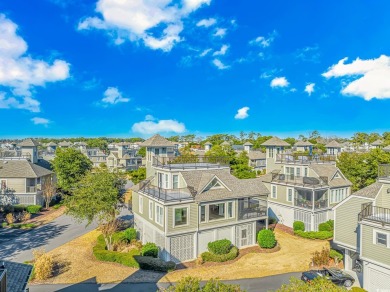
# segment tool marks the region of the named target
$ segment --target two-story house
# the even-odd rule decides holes
[[[98,167],[102,164],[106,164],[107,160],[107,154],[98,148],[96,147],[94,148],[87,148],[83,151],[81,152],[83,153],[90,159],[93,164],[93,167]]]
[[[15,204],[33,205],[34,204],[42,205],[44,203],[44,199],[42,195],[42,187],[46,179],[54,179],[53,172],[39,165],[37,143],[34,139],[27,139],[18,144],[20,150],[20,155],[16,156],[4,157],[0,159],[0,205]]]
[[[125,171],[126,170],[136,170],[142,163],[142,157],[137,155],[137,150],[126,143],[116,143],[114,147],[110,149],[110,153],[107,157],[107,167],[110,169],[116,169]]]
[[[274,217],[277,221],[287,226],[292,227],[295,220],[304,222],[306,231],[317,231],[319,224],[333,218],[333,214],[332,207],[350,195],[350,191],[351,183],[335,165],[335,157],[327,155],[323,156],[317,155],[305,155],[301,153],[287,152],[284,148],[290,145],[276,136],[261,144],[266,147],[266,160],[267,164],[266,169],[267,174],[261,177],[262,180],[270,191],[269,202],[269,211],[270,217]]]
[[[326,152],[328,155],[332,155],[336,156],[341,154],[342,146],[341,144],[334,140],[332,140],[332,141],[325,145],[326,151]]]
[[[355,270],[363,281],[363,288],[369,291],[388,291],[390,288],[390,165],[380,165],[378,178],[376,182],[354,193],[339,204],[334,207],[335,219],[334,243],[337,244],[338,248],[344,251],[344,265],[346,270]]]
[[[267,228],[267,200],[268,190],[259,179],[240,180],[230,174],[230,168],[225,157],[209,157],[199,156],[193,157],[177,156],[176,147],[173,143],[158,135],[156,135],[141,144],[146,147],[146,159],[147,179],[139,184],[133,187],[132,203],[134,216],[135,227],[138,231],[142,242],[154,242],[159,246],[161,259],[182,262],[197,258],[202,252],[206,251],[209,242],[221,239],[228,239],[239,248],[256,244],[256,233],[261,225]]]

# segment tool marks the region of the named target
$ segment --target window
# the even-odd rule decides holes
[[[149,219],[152,220],[153,220],[153,201],[150,201],[149,199]]]
[[[159,225],[163,225],[163,217],[164,211],[162,206],[156,204],[155,207],[155,222],[159,224]]]
[[[227,214],[228,212],[228,218],[233,218],[233,202],[228,202],[228,209]]]
[[[300,167],[296,168],[296,176],[299,177],[300,177],[301,173],[300,175],[301,169],[299,168]]]
[[[160,149],[156,148],[154,149],[155,155],[159,155],[159,150]]]
[[[187,225],[188,223],[188,207],[184,207],[186,208],[175,208],[174,211],[174,226],[178,226]]]
[[[216,189],[223,188],[222,184],[221,184],[217,178],[214,178],[207,186],[204,190],[204,192],[205,192],[211,189]]]
[[[206,206],[204,205],[200,207],[200,222],[205,222],[206,220]]]
[[[210,204],[209,207],[209,221],[221,219],[224,219],[225,217],[225,203],[221,203],[217,204]]]
[[[331,190],[331,203],[333,203],[335,201],[334,196],[334,190]]]
[[[141,196],[139,196],[139,211],[142,215],[143,211],[143,197]]]
[[[162,149],[161,153],[164,154],[166,154],[166,148],[162,148]]]
[[[277,197],[277,188],[274,184],[272,187],[272,195],[271,193],[272,198],[276,199]]]
[[[287,190],[288,194],[287,192],[287,200],[288,202],[292,202],[293,196],[293,189],[289,188]]]
[[[304,171],[304,176],[307,177],[308,175],[308,168],[305,168]]]
[[[386,233],[382,233],[375,231],[374,231],[376,235],[375,239],[375,243],[379,245],[382,245],[387,247],[387,235]]]
[[[274,149],[273,148],[269,148],[269,158],[273,158],[274,156]]]
[[[172,188],[174,189],[178,189],[178,175],[173,175],[172,178],[173,176]]]

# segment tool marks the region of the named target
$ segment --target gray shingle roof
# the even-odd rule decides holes
[[[53,172],[36,164],[34,164],[26,160],[0,160],[0,178],[35,178],[53,174]]]
[[[154,147],[152,146],[158,147],[171,146],[171,147],[176,145],[172,142],[166,139],[160,135],[158,134],[157,134],[153,136],[140,144],[140,146],[147,147]]]
[[[313,144],[307,141],[298,141],[293,145],[297,147],[308,146],[313,146]]]
[[[389,145],[385,147],[382,149],[385,151],[390,151],[390,145]]]
[[[318,176],[323,177],[327,177],[328,179],[328,185],[332,187],[350,186],[353,184],[347,179],[342,178],[344,177],[336,178],[332,179],[334,176],[339,170],[335,165],[329,164],[312,164],[308,167],[311,168]]]
[[[71,143],[67,141],[63,141],[59,143],[58,142],[58,146],[63,147],[68,147],[72,146],[72,143]]]
[[[14,262],[4,261],[5,267],[7,271],[7,291],[14,292],[18,291],[23,291],[26,287],[30,274],[32,270],[32,265],[18,263]]]
[[[263,146],[291,146],[291,145],[283,140],[281,140],[281,139],[277,137],[273,137],[261,144]]]
[[[249,151],[248,156],[250,160],[266,159],[266,153],[264,153],[260,151]]]
[[[210,170],[204,171],[204,170],[181,172],[183,177],[186,182],[188,187],[192,188],[196,191],[195,200],[198,201],[212,201],[222,199],[245,197],[264,195],[268,195],[269,191],[268,190],[260,179],[239,179],[230,174],[229,169],[219,170]],[[200,193],[215,176],[228,188],[212,189]]]
[[[17,145],[20,147],[34,147],[39,146],[39,144],[36,140],[29,138],[22,141],[22,142]]]
[[[207,142],[203,145],[212,145],[212,143],[208,142]]]
[[[379,146],[383,144],[383,141],[379,139],[375,141],[370,145],[375,146]]]
[[[248,141],[243,144],[245,146],[253,146],[253,144]]]
[[[220,144],[220,145],[224,146],[228,146],[231,144],[229,142],[225,141]]]
[[[374,199],[377,195],[379,191],[383,185],[383,183],[377,182],[374,183],[352,194],[353,195],[361,197],[371,198]]]
[[[57,144],[51,141],[52,142],[47,143],[46,146],[57,146]]]
[[[325,145],[325,147],[330,148],[341,148],[341,144],[334,140],[332,140],[332,141]]]

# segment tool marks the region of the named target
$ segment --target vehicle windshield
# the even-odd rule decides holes
[[[328,271],[332,274],[337,277],[348,276],[350,275],[346,273],[341,270],[335,269],[329,269]]]

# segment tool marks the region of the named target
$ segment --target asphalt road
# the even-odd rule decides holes
[[[77,283],[79,284],[65,285],[29,285],[29,292],[48,292],[57,291],[66,292],[70,291],[91,292],[101,291],[116,292],[155,292],[159,289],[163,289],[168,287],[169,283],[127,283],[111,284]],[[289,282],[290,277],[300,277],[301,273],[290,273],[286,274],[251,279],[247,279],[224,281],[225,283],[236,284],[240,285],[240,287],[248,292],[266,292],[271,290],[275,290],[281,287],[282,284]]]

